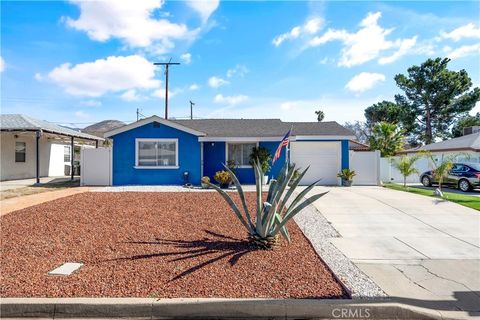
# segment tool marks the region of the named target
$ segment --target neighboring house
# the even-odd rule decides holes
[[[349,140],[354,138],[352,132],[335,122],[283,122],[278,119],[226,119],[166,120],[157,116],[153,116],[105,133],[105,137],[113,139],[112,181],[113,185],[176,185],[188,182],[198,185],[202,176],[208,176],[212,179],[216,172],[223,169],[222,165],[232,159],[237,165],[236,173],[242,183],[254,183],[254,174],[249,162],[249,156],[253,147],[260,146],[267,148],[273,156],[279,143],[288,130],[292,128],[290,151],[290,161],[300,168],[311,167],[302,182],[307,184],[322,178],[321,185],[339,185],[339,180],[336,175],[342,168],[349,168]],[[268,175],[275,177],[285,162],[285,151],[283,151],[280,158],[272,167]]]
[[[0,180],[8,180],[32,178],[37,178],[37,183],[40,177],[72,175],[76,172],[72,168],[77,163],[79,163],[80,149],[86,147],[95,147],[95,144],[104,139],[70,129],[45,121],[36,119],[20,114],[1,114],[0,119],[1,142],[0,147]]]
[[[456,155],[454,161],[459,162],[471,162],[480,163],[480,134],[478,131],[477,133],[467,134],[463,136],[435,143],[430,144],[420,147],[409,149],[401,152],[401,154],[413,154],[422,151],[426,151],[431,152],[435,159],[440,159],[444,156],[451,155]]]

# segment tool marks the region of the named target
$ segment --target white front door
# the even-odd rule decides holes
[[[337,176],[341,169],[341,142],[337,141],[308,141],[303,142],[291,142],[290,147],[291,162],[296,164],[296,168],[304,169],[308,166],[311,166],[300,183],[303,185],[308,185],[320,179],[319,185],[338,185],[340,180]]]

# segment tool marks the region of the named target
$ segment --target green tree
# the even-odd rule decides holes
[[[315,111],[315,113],[317,116],[317,121],[320,122],[324,120],[325,115],[323,111],[319,110],[317,111]]]
[[[458,117],[469,112],[480,99],[480,88],[472,88],[472,81],[465,70],[453,71],[446,69],[450,59],[446,58],[427,59],[419,66],[414,65],[407,70],[408,75],[398,74],[394,77],[398,87],[404,91],[404,95],[395,95],[395,101],[400,106],[405,117],[414,119],[415,125],[411,130],[407,129],[408,133],[414,138],[426,144],[430,144],[437,138],[447,139],[449,135],[448,129]]]
[[[370,126],[374,126],[377,122],[385,122],[397,124],[402,122],[402,111],[401,107],[396,104],[396,103],[384,100],[380,102],[376,103],[365,109],[364,114],[367,122]]]
[[[452,137],[459,137],[463,135],[463,128],[473,126],[480,126],[480,113],[478,113],[474,116],[472,116],[468,115],[461,118],[453,125],[452,130]]]
[[[407,177],[415,173],[419,173],[415,166],[415,163],[420,159],[420,155],[415,155],[413,156],[403,156],[396,160],[392,158],[392,163],[395,168],[401,173],[404,178],[404,187],[406,187],[406,181]]]
[[[370,139],[370,148],[373,150],[379,150],[382,157],[386,157],[395,155],[399,151],[403,150],[404,140],[404,130],[399,129],[397,125],[385,122],[379,122],[373,127],[372,132]]]

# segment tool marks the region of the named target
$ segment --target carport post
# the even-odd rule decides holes
[[[71,140],[71,179],[73,182],[74,178],[74,138],[72,135]]]
[[[39,173],[40,168],[39,163],[40,159],[39,154],[39,142],[41,135],[41,131],[36,131],[36,183],[39,184],[40,182],[40,171]]]
[[[95,140],[95,148],[98,148],[98,140]]]

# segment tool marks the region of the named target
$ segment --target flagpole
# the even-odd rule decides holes
[[[292,134],[293,129],[293,125],[292,124],[290,131],[290,135],[288,141],[288,143],[285,150],[286,150],[285,160],[286,164],[286,172],[288,175],[289,165],[289,158],[290,146],[290,142]]]

